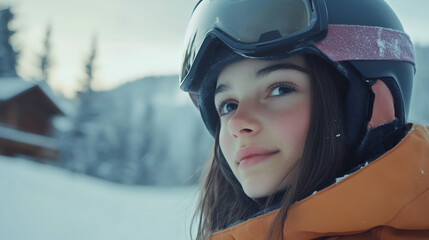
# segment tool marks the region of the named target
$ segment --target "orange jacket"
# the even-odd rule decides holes
[[[314,239],[325,237],[330,240],[385,239],[391,240],[406,239],[429,239],[429,128],[415,124],[406,137],[395,147],[371,163],[338,182],[292,205],[289,210],[284,229],[284,240],[294,240]],[[213,234],[211,240],[264,240],[277,211],[273,211]]]

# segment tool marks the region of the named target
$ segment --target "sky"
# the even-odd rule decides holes
[[[105,90],[110,89],[129,81],[146,76],[155,75],[179,74],[183,40],[188,20],[196,0],[72,0],[0,0],[0,6],[11,6],[16,18],[10,26],[17,32],[13,38],[13,47],[21,52],[18,62],[18,74],[25,79],[40,78],[39,57],[43,50],[43,43],[48,25],[52,25],[52,43],[51,56],[53,63],[50,74],[52,88],[71,98],[79,87],[80,82],[84,77],[84,66],[89,56],[93,40],[96,39],[97,53],[94,86],[94,90]],[[386,0],[391,6],[400,18],[406,31],[410,36],[414,43],[429,46],[429,31],[425,31],[429,22],[427,11],[429,4],[429,0]]]

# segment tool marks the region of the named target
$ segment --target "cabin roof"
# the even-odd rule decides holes
[[[47,87],[43,87],[36,83],[24,80],[18,77],[13,77],[9,78],[0,78],[0,102],[4,101],[8,101],[32,89],[37,88],[45,96],[48,101],[52,106],[60,115],[64,115],[64,112],[53,96],[53,95]]]
[[[20,94],[32,88],[37,86],[37,84],[31,82],[25,81],[19,78],[4,78],[0,79],[0,101],[5,101],[15,97]]]

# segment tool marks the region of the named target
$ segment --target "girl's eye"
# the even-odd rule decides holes
[[[295,91],[295,87],[290,84],[286,83],[279,83],[269,88],[269,96],[278,96],[285,95],[294,91]]]
[[[222,116],[227,114],[232,111],[236,110],[238,106],[238,104],[230,100],[226,100],[221,103],[218,109],[218,112],[219,116]]]

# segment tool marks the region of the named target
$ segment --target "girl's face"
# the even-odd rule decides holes
[[[215,104],[219,114],[221,125],[219,139],[221,149],[233,173],[240,183],[245,193],[252,198],[264,197],[283,189],[287,187],[296,171],[294,167],[302,156],[310,121],[310,79],[305,69],[306,65],[303,56],[294,56],[289,58],[275,61],[245,60],[228,65],[219,75],[217,82],[215,97]]]

